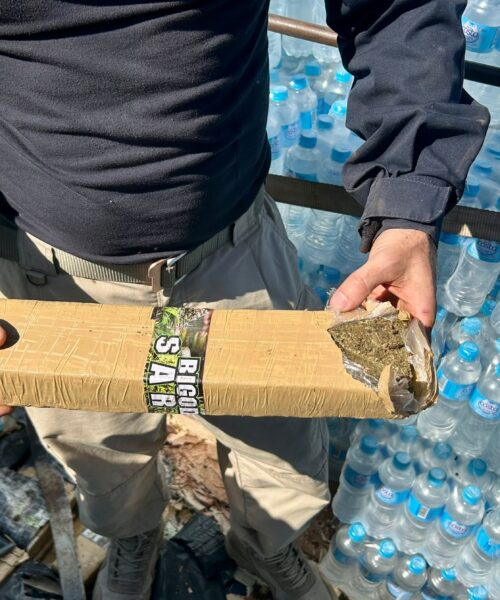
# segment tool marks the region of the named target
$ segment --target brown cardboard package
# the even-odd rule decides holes
[[[174,370],[151,360],[152,345],[163,352],[173,339],[157,335],[151,308],[70,303],[0,300],[0,324],[9,330],[8,346],[0,350],[0,398],[4,404],[118,412],[166,412],[190,414],[265,416],[274,415],[301,417],[336,416],[367,418],[394,418],[400,416],[390,397],[388,385],[390,368],[380,379],[378,393],[352,378],[344,369],[342,355],[327,330],[332,323],[332,315],[326,312],[228,310],[217,310],[211,313],[204,359],[190,359],[189,348],[179,350],[186,363],[202,362],[202,386],[196,386],[196,398],[184,390],[193,379],[194,370],[178,368],[168,381],[177,383],[176,395],[146,392],[145,381],[153,374],[149,383],[158,383],[159,369]],[[420,409],[436,400],[436,386],[430,351],[425,356],[428,379],[419,390]]]

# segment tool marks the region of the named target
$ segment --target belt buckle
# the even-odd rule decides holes
[[[159,259],[151,264],[148,269],[148,277],[151,282],[152,291],[156,293],[163,289],[167,288],[169,290],[168,295],[169,295],[176,282],[180,281],[183,277],[177,280],[176,275],[176,265],[188,252],[185,251],[175,257]]]

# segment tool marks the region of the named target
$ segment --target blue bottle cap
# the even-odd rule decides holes
[[[331,114],[338,118],[342,118],[346,115],[347,109],[347,105],[345,101],[339,100],[335,102],[334,102],[330,110]]]
[[[305,64],[305,70],[304,68],[305,73],[307,76],[316,77],[320,75],[322,70],[320,64],[316,61],[310,61]]]
[[[412,442],[416,440],[418,436],[418,432],[416,427],[412,425],[406,425],[401,428],[400,433],[400,440],[404,442]]]
[[[383,419],[368,419],[367,422],[370,428],[373,429],[379,429],[383,427],[384,423]]]
[[[437,309],[436,316],[436,322],[441,322],[444,320],[448,313],[447,309],[441,306],[440,305]]]
[[[317,143],[317,139],[315,135],[313,133],[306,130],[301,133],[299,139],[299,146],[310,149],[315,148]]]
[[[329,130],[333,129],[334,125],[334,118],[328,115],[319,115],[317,119],[317,125],[318,129],[323,130]]]
[[[270,95],[271,101],[278,102],[286,101],[288,98],[288,89],[284,86],[275,86],[271,88]]]
[[[351,74],[341,67],[336,71],[335,75],[335,79],[340,82],[342,83],[346,83],[350,82],[353,78]]]
[[[362,437],[360,445],[360,448],[362,452],[368,455],[374,455],[378,448],[378,442],[376,436],[367,435]]]
[[[447,478],[445,471],[443,469],[435,467],[430,470],[428,474],[428,480],[430,484],[434,487],[440,487],[443,485]]]
[[[488,317],[491,316],[492,313],[496,306],[496,302],[495,301],[491,299],[487,299],[483,304],[481,308],[481,314],[482,314]]]
[[[458,354],[461,359],[467,362],[471,362],[477,359],[479,355],[479,350],[478,346],[474,343],[470,341],[466,341],[459,346],[458,350]]]
[[[485,461],[481,459],[477,458],[469,461],[467,468],[468,472],[472,475],[476,477],[483,477],[487,470],[487,465]]]
[[[351,154],[351,150],[344,146],[339,146],[332,147],[331,156],[331,160],[341,163],[345,163],[349,158]]]
[[[402,452],[400,451],[395,454],[393,458],[393,466],[399,470],[406,470],[410,468],[411,464],[411,460],[410,455],[406,452]]]
[[[420,574],[424,573],[427,567],[427,563],[423,557],[419,555],[414,555],[410,560],[408,565],[410,572],[416,575],[420,575]]]
[[[396,551],[396,547],[394,543],[391,539],[388,538],[381,541],[379,547],[379,553],[382,557],[387,558],[391,558],[395,555]]]
[[[495,370],[495,373],[496,377],[500,378],[500,363],[497,363]]]
[[[468,177],[465,186],[463,196],[466,197],[473,197],[477,196],[480,190],[480,184],[478,179],[472,176]]]
[[[476,336],[481,332],[482,326],[481,320],[477,317],[465,317],[460,323],[460,330],[465,333],[472,336]]]
[[[450,233],[443,232],[440,236],[439,241],[446,244],[451,245],[458,246],[456,245],[461,245],[462,241],[462,237],[458,235]]]
[[[469,588],[467,591],[468,596],[469,600],[488,600],[488,592],[485,587],[481,586],[475,586],[477,587]]]
[[[441,570],[441,574],[443,578],[447,581],[455,581],[457,578],[456,571],[454,568],[451,568],[447,569]]]
[[[290,81],[290,88],[294,90],[302,90],[307,88],[308,87],[308,83],[307,78],[303,75],[299,75],[295,77]]]
[[[351,525],[348,531],[349,537],[356,543],[360,543],[365,539],[366,535],[366,531],[364,527],[361,523],[357,522]]]
[[[467,504],[471,505],[475,505],[479,503],[482,498],[482,493],[479,487],[474,485],[471,485],[464,488],[462,492],[462,497]]]
[[[433,452],[434,456],[435,456],[441,460],[446,460],[451,457],[452,450],[451,446],[447,443],[443,442],[437,442],[433,448]]]

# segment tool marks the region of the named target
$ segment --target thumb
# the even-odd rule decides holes
[[[349,311],[358,307],[376,287],[385,281],[383,270],[378,270],[372,269],[368,262],[352,273],[342,284],[331,297],[329,306],[340,311]]]

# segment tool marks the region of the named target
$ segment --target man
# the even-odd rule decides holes
[[[153,2],[61,2],[57,0],[4,0],[0,7],[0,185],[4,226],[18,227],[18,247],[0,262],[0,293],[7,297],[116,303],[255,308],[311,308],[317,305],[299,279],[293,251],[272,201],[261,188],[270,163],[265,131],[268,91],[266,32],[267,0],[157,0]],[[349,126],[367,141],[346,167],[345,186],[365,208],[359,231],[370,260],[340,287],[331,303],[343,311],[356,306],[369,294],[399,303],[430,328],[434,318],[433,260],[441,219],[461,195],[467,170],[479,149],[487,126],[488,112],[462,92],[463,37],[459,20],[466,2],[457,0],[327,0],[328,22],[338,33],[344,64],[355,77],[349,108]],[[292,542],[327,501],[326,462],[327,434],[321,420],[218,418],[204,420],[219,439],[219,458],[231,509],[230,553],[244,567],[268,583],[277,600],[327,600],[331,593]],[[114,539],[96,586],[95,597],[116,600],[148,598],[158,546],[160,516],[167,499],[156,470],[156,455],[165,438],[165,421],[158,415],[119,415],[31,409],[29,413],[45,445],[76,477],[81,518],[91,528]],[[168,268],[186,250],[193,259]]]

